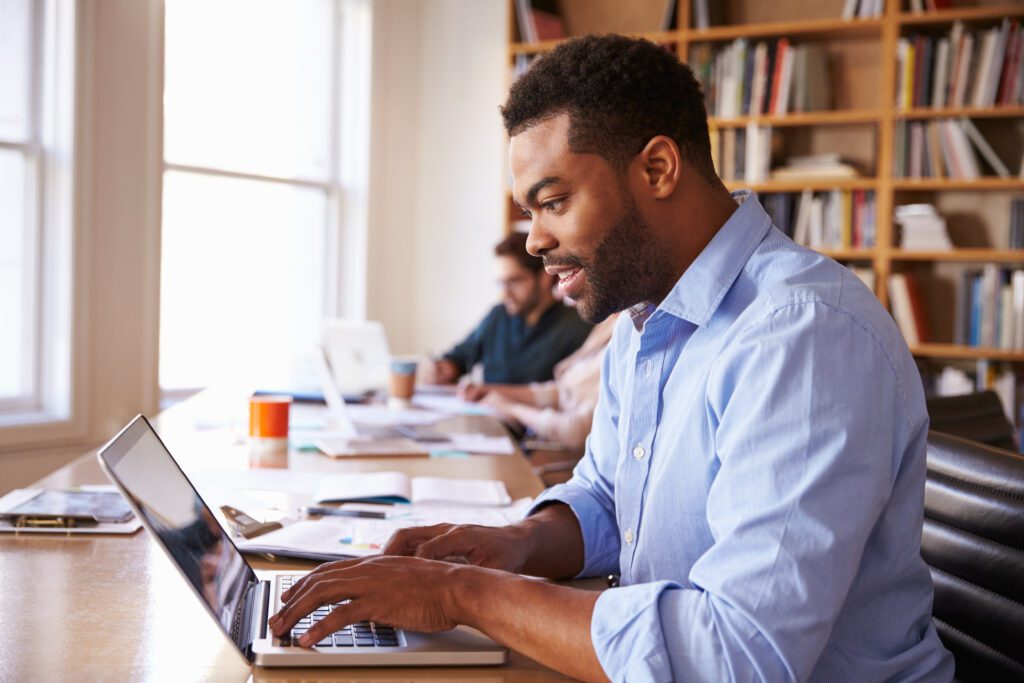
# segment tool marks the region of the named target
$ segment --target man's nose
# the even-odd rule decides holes
[[[531,255],[540,257],[556,248],[558,243],[550,231],[545,228],[539,220],[535,217],[532,222],[526,243],[526,249]]]

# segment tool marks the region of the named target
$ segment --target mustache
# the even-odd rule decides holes
[[[542,258],[543,265],[546,267],[563,267],[586,268],[586,262],[581,258],[572,254],[564,255],[544,255]]]

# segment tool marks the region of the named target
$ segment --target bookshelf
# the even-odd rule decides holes
[[[895,129],[903,122],[969,118],[987,126],[1018,127],[1021,131],[992,141],[1014,163],[1013,174],[1024,150],[1024,105],[981,107],[917,107],[902,109],[896,103],[899,40],[914,33],[944,35],[957,20],[970,29],[987,29],[1010,17],[1024,21],[1024,2],[999,0],[953,0],[954,7],[930,12],[913,13],[908,0],[886,0],[880,17],[841,19],[844,0],[774,0],[708,0],[710,5],[720,5],[726,22],[701,29],[693,26],[693,0],[676,0],[677,26],[665,31],[657,24],[666,0],[636,0],[629,4],[648,18],[645,27],[636,18],[623,25],[621,4],[615,0],[559,0],[567,34],[619,32],[642,37],[671,49],[680,59],[688,60],[692,47],[706,44],[718,48],[741,37],[755,41],[784,37],[796,43],[819,42],[838,65],[834,109],[775,115],[709,117],[709,128],[720,131],[768,125],[801,155],[835,151],[856,161],[865,177],[838,180],[726,181],[729,190],[747,186],[759,193],[798,193],[802,191],[871,190],[875,200],[875,245],[868,247],[820,250],[838,261],[870,267],[874,274],[876,293],[883,305],[890,306],[889,277],[892,273],[930,271],[953,280],[955,269],[993,263],[1008,267],[1024,267],[1024,250],[1005,249],[1009,201],[1024,194],[1024,179],[983,177],[974,180],[893,177]],[[909,251],[900,249],[892,216],[896,205],[929,201],[944,211],[947,203],[961,224],[960,233],[972,236],[952,251]],[[1024,363],[1024,352],[941,343],[915,344],[911,349],[917,358],[944,362],[983,361]],[[553,49],[560,41],[520,42],[514,0],[510,0],[509,63]],[[934,330],[949,328],[954,299],[947,288],[926,289],[930,314],[940,318]],[[509,225],[519,218],[518,211],[508,198]],[[954,245],[961,243],[951,223]],[[938,332],[937,340],[952,336]]]

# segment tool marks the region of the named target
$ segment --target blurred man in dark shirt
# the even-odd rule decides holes
[[[428,369],[425,379],[429,382],[443,384],[453,383],[462,375],[470,371],[477,362],[482,363],[485,383],[522,384],[551,380],[555,364],[578,348],[588,336],[591,325],[581,320],[576,311],[556,300],[553,294],[554,278],[543,270],[542,260],[526,252],[526,233],[512,233],[495,247],[497,278],[502,290],[502,302],[494,307],[466,339],[447,352]]]

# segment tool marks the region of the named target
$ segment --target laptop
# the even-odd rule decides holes
[[[314,351],[313,361],[314,366],[331,421],[332,429],[337,435],[338,452],[344,452],[348,446],[346,440],[358,439],[362,437],[389,442],[382,445],[384,451],[399,447],[398,452],[413,453],[417,452],[428,453],[415,444],[436,444],[450,441],[448,435],[429,424],[404,423],[399,421],[389,424],[359,424],[348,407],[336,380],[337,375],[326,349],[319,348]],[[325,452],[331,456],[332,449],[328,448]],[[370,445],[367,441],[363,445]]]
[[[97,453],[100,465],[123,494],[145,527],[154,537],[228,639],[248,663],[269,667],[292,666],[302,667],[476,665],[497,665],[506,662],[507,650],[473,629],[462,627],[444,633],[422,634],[371,622],[350,625],[320,641],[315,647],[305,649],[293,644],[293,639],[328,614],[333,605],[324,606],[298,624],[290,638],[277,638],[268,630],[267,619],[281,608],[280,594],[306,572],[267,572],[261,581],[235,546],[144,416],[139,415]]]
[[[336,385],[342,394],[359,394],[370,391],[387,389],[390,364],[390,353],[386,333],[382,323],[375,321],[338,320],[327,320],[323,327],[323,340]]]

